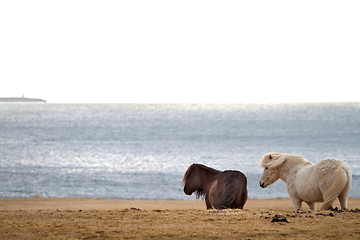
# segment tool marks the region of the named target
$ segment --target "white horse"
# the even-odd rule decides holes
[[[351,186],[352,175],[350,167],[344,161],[331,158],[325,159],[314,165],[303,157],[298,155],[282,153],[267,153],[263,158],[260,165],[264,168],[264,170],[259,182],[261,187],[265,188],[275,182],[280,178],[286,183],[289,195],[296,210],[301,209],[302,201],[306,202],[311,210],[315,210],[315,202],[323,202],[321,209],[330,210],[334,201],[338,198],[343,211],[347,208],[347,201]]]

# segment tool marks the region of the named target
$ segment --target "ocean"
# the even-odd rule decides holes
[[[350,197],[360,197],[360,103],[242,104],[63,104],[41,103],[0,103],[0,198],[55,197],[81,197],[115,199],[195,199],[195,196],[186,196],[182,190],[182,179],[185,172],[192,163],[200,163],[219,170],[239,170],[247,176],[249,197],[262,199],[288,196],[285,184],[280,180],[265,189],[260,188],[258,183],[262,170],[258,164],[265,153],[275,151],[302,155],[314,163],[328,157],[343,159],[352,167],[353,179]]]

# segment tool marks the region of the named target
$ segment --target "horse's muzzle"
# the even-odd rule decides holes
[[[260,187],[265,188],[266,188],[265,183],[260,181],[259,182]]]
[[[189,191],[186,187],[186,185],[183,190],[186,195],[190,195],[193,193]]]

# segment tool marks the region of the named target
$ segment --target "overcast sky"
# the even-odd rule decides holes
[[[183,1],[154,1],[150,0],[142,1],[133,0],[123,1],[48,1],[13,1],[0,1],[0,97],[26,96],[45,99],[49,102],[84,103],[161,102],[288,102],[331,101],[360,101],[359,87],[360,75],[360,1]]]

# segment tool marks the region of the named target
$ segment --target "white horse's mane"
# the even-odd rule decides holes
[[[267,153],[263,158],[259,166],[263,168],[268,167],[269,169],[273,169],[278,167],[282,165],[285,161],[285,160],[292,163],[307,165],[310,164],[312,165],[312,163],[305,159],[303,156],[292,154],[283,153],[271,152],[272,153]]]

